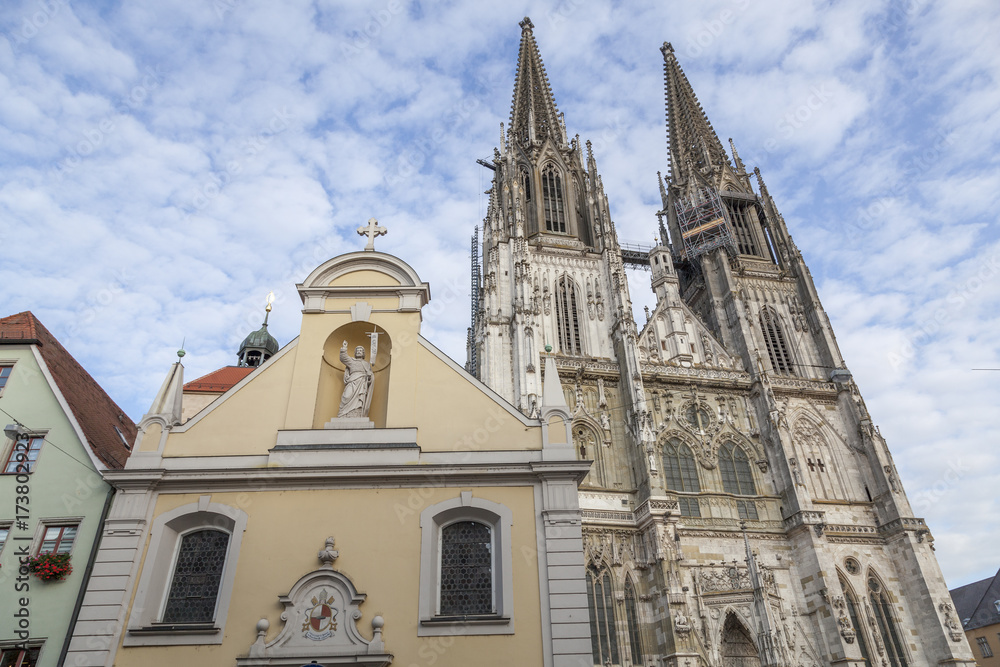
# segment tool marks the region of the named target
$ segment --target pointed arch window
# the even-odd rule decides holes
[[[544,215],[546,231],[566,233],[566,220],[563,188],[560,174],[553,164],[549,164],[542,170],[542,187]]]
[[[842,579],[840,581],[846,603],[849,618],[855,633],[859,648],[866,665],[870,665],[871,663],[865,631],[863,626],[859,621],[860,616],[858,603],[851,587]]]
[[[557,324],[559,343],[559,349],[563,354],[574,355],[583,355],[582,349],[577,302],[577,295],[574,281],[567,275],[563,275],[557,280],[556,297]]]
[[[785,375],[795,375],[794,366],[788,345],[777,313],[770,307],[761,308],[759,320],[772,368],[777,373]]]
[[[734,229],[738,248],[740,254],[762,257],[754,230],[757,226],[757,221],[753,216],[751,212],[753,205],[746,202],[735,200],[724,200],[730,220]]]
[[[591,635],[593,659],[595,665],[620,664],[611,579],[607,570],[600,572],[590,569],[587,574],[587,584],[588,604],[590,612]]]
[[[636,597],[635,591],[630,578],[626,576],[624,596],[624,603],[629,639],[629,646],[631,654],[631,661],[633,665],[640,665],[644,664],[641,639],[638,620]]]
[[[668,490],[686,492],[697,492],[701,490],[694,456],[689,446],[683,443],[677,438],[670,438],[665,444],[663,450],[663,467],[666,486]],[[701,517],[698,498],[685,497],[678,497],[680,514],[684,516]]]
[[[532,235],[538,232],[536,207],[534,200],[531,172],[527,166],[523,165],[519,167],[518,180],[524,199],[524,208],[526,219],[527,235]]]
[[[730,441],[722,444],[719,451],[719,465],[724,491],[737,495],[757,495],[755,485],[750,467],[750,461],[743,447]],[[756,520],[759,518],[755,502],[738,500],[737,505],[738,514],[740,519]]]
[[[868,580],[869,596],[873,614],[888,658],[892,667],[908,667],[904,651],[900,639],[896,621],[892,612],[890,598],[877,577],[870,575]]]

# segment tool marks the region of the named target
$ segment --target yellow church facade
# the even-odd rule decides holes
[[[571,442],[570,415],[554,368],[537,418],[527,418],[420,336],[421,312],[431,290],[403,260],[374,250],[370,248],[336,257],[316,268],[297,288],[304,306],[300,335],[279,350],[256,357],[243,378],[215,397],[185,392],[181,362],[175,363],[140,427],[134,451],[125,469],[106,474],[117,490],[96,560],[104,566],[91,578],[65,664],[133,666],[268,665],[590,665],[591,647],[577,489],[590,464],[578,460]]]

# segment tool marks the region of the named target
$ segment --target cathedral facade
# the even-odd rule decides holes
[[[922,519],[914,516],[890,454],[845,364],[810,273],[757,169],[749,174],[734,148],[724,150],[669,44],[663,44],[669,168],[660,181],[662,208],[649,226],[660,233],[654,248],[636,248],[620,245],[592,147],[570,137],[549,85],[529,19],[523,21],[510,122],[491,163],[493,182],[473,277],[475,299],[467,368],[529,418],[538,418],[543,401],[543,367],[555,366],[572,413],[572,438],[577,457],[593,463],[580,488],[593,665],[757,666],[974,664],[933,551],[933,537]],[[657,304],[641,327],[634,322],[625,266],[648,267]]]

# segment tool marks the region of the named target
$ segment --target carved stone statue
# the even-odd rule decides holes
[[[345,364],[344,383],[344,389],[338,413],[338,418],[363,418],[368,416],[372,397],[374,375],[370,364],[364,360],[365,352],[364,347],[358,346],[355,351],[355,358],[351,359],[347,354],[347,340],[342,345],[339,357],[341,362]]]

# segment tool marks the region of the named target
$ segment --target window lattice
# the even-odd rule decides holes
[[[629,636],[629,642],[632,662],[635,666],[643,664],[642,650],[634,588],[630,579],[626,578],[624,598],[626,617]]]
[[[870,664],[870,659],[864,629],[859,622],[856,602],[852,593],[842,581],[841,584],[844,591],[849,617],[856,634],[859,648],[866,664]]]
[[[588,601],[590,610],[592,648],[594,665],[619,664],[619,653],[610,576],[607,572],[599,573],[588,571],[587,580]]]
[[[769,308],[763,308],[760,313],[760,324],[772,368],[777,373],[785,375],[795,375],[792,359],[781,324],[776,313]]]
[[[575,283],[568,275],[562,275],[557,282],[556,308],[559,349],[562,353],[572,355],[579,355],[583,354],[581,342]]]
[[[178,553],[166,606],[162,620],[166,623],[187,623],[210,622],[214,620],[218,593],[225,563],[230,535],[222,531],[209,529],[189,533],[183,537]]]
[[[892,667],[908,667],[900,639],[888,596],[876,577],[870,577],[868,581],[870,602],[886,650],[887,656]]]
[[[750,462],[743,448],[732,442],[726,442],[719,449],[719,467],[725,492],[740,495],[756,495],[756,489],[750,467]],[[754,520],[759,518],[755,503],[751,501],[737,501],[737,509],[740,518]]]
[[[733,201],[727,201],[726,205],[733,228],[735,232],[738,248],[740,254],[763,257],[755,237],[754,230],[756,226],[756,221],[751,215],[749,206],[744,203]]]
[[[463,521],[450,524],[441,531],[441,580],[440,615],[476,615],[493,613],[492,538],[490,526],[472,521]]]
[[[526,166],[521,166],[519,170],[519,181],[523,198],[523,205],[526,217],[527,234],[530,236],[538,232],[537,215],[537,209],[534,198],[531,173]]]
[[[689,447],[677,438],[672,438],[664,445],[663,466],[667,489],[675,491],[688,492],[697,492],[701,490],[694,457]],[[680,515],[685,516],[700,517],[700,506],[697,498],[678,497]]]
[[[700,488],[695,459],[691,450],[687,445],[675,438],[671,438],[665,445],[663,458],[664,466],[664,472],[668,489],[678,491],[699,492]]]
[[[542,188],[544,215],[546,230],[562,233],[566,233],[566,222],[563,190],[560,176],[554,165],[548,164],[542,172]]]
[[[993,656],[993,653],[986,637],[977,637],[976,639],[978,647],[980,651],[983,658],[988,658]]]

